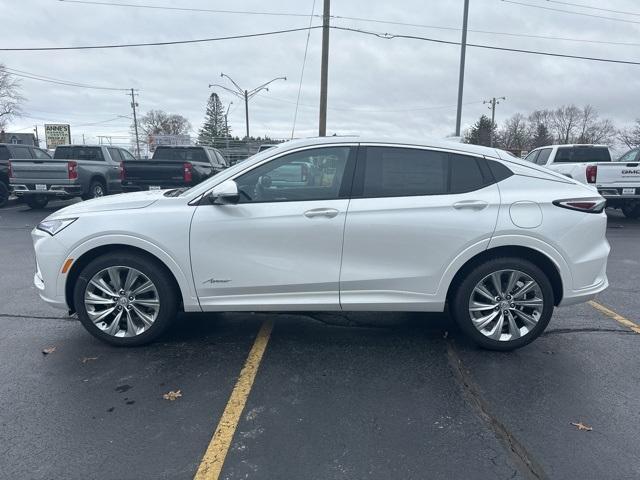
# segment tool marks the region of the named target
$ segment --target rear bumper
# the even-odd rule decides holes
[[[179,183],[163,182],[159,182],[150,184],[144,184],[132,182],[126,183],[123,182],[122,187],[123,192],[134,192],[138,191],[159,190],[163,190],[179,188],[193,186],[183,183]]]
[[[573,305],[586,302],[593,299],[597,294],[605,290],[609,285],[608,279],[605,273],[604,277],[598,283],[586,288],[565,293],[562,300],[558,306],[561,307]]]
[[[640,188],[632,187],[598,187],[598,192],[603,198],[608,199],[631,200],[633,199],[640,200]],[[631,188],[635,188],[635,193],[631,194],[628,193],[626,194],[623,193],[623,189]]]
[[[35,185],[25,184],[11,184],[11,191],[18,197],[33,195],[42,195],[58,197],[65,197],[82,195],[83,190],[81,185],[68,185],[46,184],[46,190],[36,190]]]

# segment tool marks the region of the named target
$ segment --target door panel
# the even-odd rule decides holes
[[[233,205],[212,205],[204,202],[198,206],[193,218],[190,239],[192,268],[196,290],[203,310],[278,310],[339,309],[339,277],[345,217],[349,201],[341,186],[351,184],[356,151],[350,146],[309,149],[284,155],[256,167],[235,178],[240,194],[240,203]]]
[[[478,159],[433,151],[402,153],[390,152],[385,160],[384,155],[373,156],[369,147],[365,158],[359,156],[356,176],[354,196],[359,193],[373,198],[351,198],[346,219],[340,285],[340,302],[343,310],[368,310],[374,305],[376,309],[429,311],[441,309],[444,303],[439,287],[446,269],[459,254],[473,245],[487,246],[495,227],[500,201],[499,187],[486,179]],[[398,196],[403,188],[409,192],[409,196]],[[477,189],[464,193],[447,193],[474,189],[474,183]],[[366,162],[368,168],[361,168],[362,162]],[[386,197],[390,193],[397,196]]]

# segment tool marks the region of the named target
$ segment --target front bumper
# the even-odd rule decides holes
[[[60,197],[70,197],[83,195],[82,185],[66,185],[46,184],[46,190],[36,190],[35,185],[25,184],[12,184],[11,187],[13,193],[18,197],[22,197],[32,195],[42,195]]]
[[[34,275],[34,284],[39,294],[43,301],[56,308],[68,310],[65,295],[65,284],[66,276],[60,272],[66,259],[67,248],[54,237],[35,228],[31,233],[33,242],[36,259],[36,271]]]

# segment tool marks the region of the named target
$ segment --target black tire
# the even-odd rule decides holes
[[[32,209],[41,209],[46,207],[50,199],[45,195],[39,194],[31,195],[27,196],[26,201],[27,205]]]
[[[88,332],[97,338],[112,345],[126,347],[138,346],[151,343],[164,333],[176,316],[178,305],[178,296],[177,285],[169,272],[155,260],[147,256],[125,251],[116,251],[101,256],[95,259],[82,269],[74,286],[73,296],[75,309],[82,324]],[[153,282],[158,294],[160,304],[156,319],[150,327],[138,335],[129,337],[119,337],[111,335],[103,331],[90,319],[84,300],[87,287],[94,276],[105,269],[113,266],[134,268]]]
[[[632,205],[625,205],[621,207],[622,211],[626,218],[635,219],[640,218],[640,204],[636,204]]]
[[[101,198],[107,194],[105,185],[102,181],[98,180],[93,180],[90,185],[88,190],[86,194],[82,195],[82,200],[87,200],[97,198]]]
[[[7,203],[8,201],[10,192],[8,187],[4,182],[0,181],[0,208],[4,207]]]
[[[463,332],[480,347],[491,350],[507,351],[519,348],[528,344],[538,337],[546,328],[551,318],[554,307],[554,295],[551,283],[545,273],[530,261],[515,257],[506,257],[489,260],[473,268],[460,282],[451,298],[450,310],[455,320]],[[526,274],[538,284],[542,295],[543,305],[537,324],[526,334],[516,339],[503,341],[491,339],[478,330],[473,324],[469,310],[470,301],[475,288],[485,277],[501,270],[515,270]]]

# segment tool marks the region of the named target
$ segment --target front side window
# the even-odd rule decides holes
[[[531,163],[536,163],[536,160],[540,152],[539,149],[528,154],[524,159],[526,161],[533,162]]]
[[[542,166],[546,165],[552,150],[550,148],[546,148],[539,151],[539,154],[536,160],[537,164]]]
[[[236,178],[240,194],[240,203],[296,201],[329,200],[340,198],[340,192],[347,164],[352,148],[346,146],[317,148],[288,154],[263,164]]]
[[[119,162],[123,160],[122,159],[119,150],[116,148],[108,148],[108,150],[112,160],[115,162]]]
[[[124,149],[120,149],[120,153],[123,160],[126,161],[135,161],[135,159],[131,153],[128,150]]]
[[[638,160],[638,155],[639,157],[640,150],[631,150],[622,156],[618,161],[621,162],[633,162]]]

